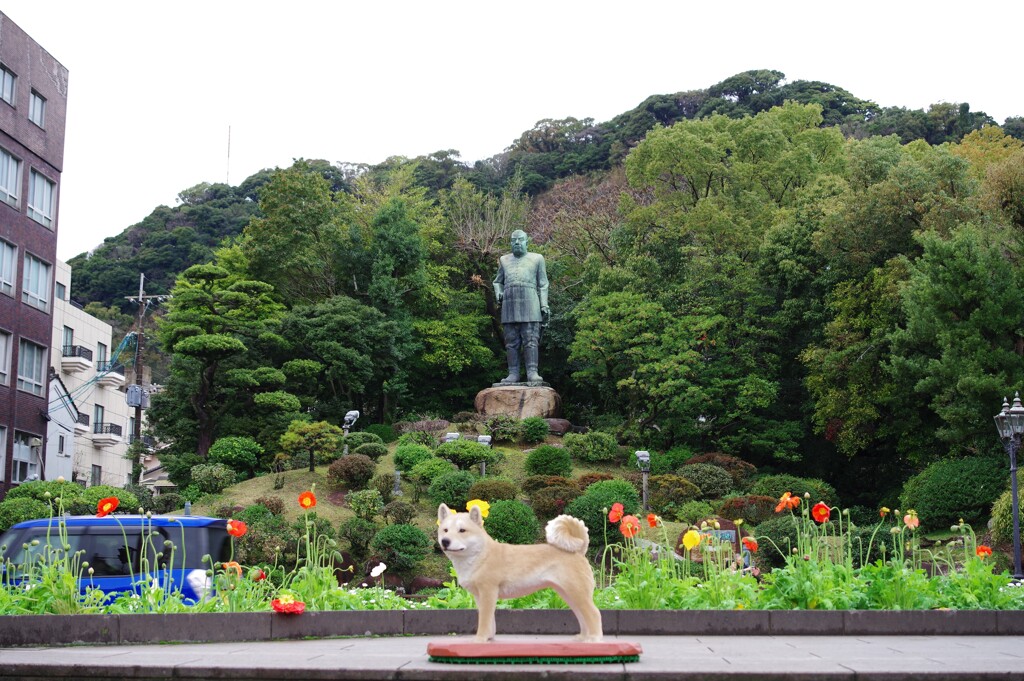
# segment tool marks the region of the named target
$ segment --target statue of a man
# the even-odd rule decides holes
[[[493,283],[496,300],[501,307],[501,321],[503,325],[509,374],[500,382],[504,384],[519,383],[521,348],[526,367],[526,380],[531,383],[544,381],[538,372],[540,334],[542,325],[546,326],[549,318],[548,293],[549,286],[544,256],[527,252],[528,238],[525,232],[516,229],[511,236],[512,253],[500,257],[498,271]]]

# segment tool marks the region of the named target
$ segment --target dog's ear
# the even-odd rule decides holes
[[[470,509],[469,513],[471,521],[483,527],[483,518],[481,513],[480,506],[475,505]]]
[[[443,521],[448,518],[451,514],[450,509],[443,503],[438,506],[438,520],[439,522]]]

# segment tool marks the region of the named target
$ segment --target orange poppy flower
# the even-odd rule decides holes
[[[228,534],[234,537],[241,537],[247,533],[247,525],[243,521],[228,519],[226,527]]]
[[[100,500],[97,505],[97,517],[104,517],[116,510],[119,503],[118,497],[108,497]]]
[[[608,514],[608,518],[609,522],[615,523],[620,521],[623,517],[624,513],[624,509],[623,504],[617,502],[612,505],[611,509]]]
[[[916,511],[910,509],[905,517],[904,515],[903,521],[906,527],[912,530],[918,528],[920,524]]]
[[[777,513],[787,509],[792,509],[798,506],[800,502],[799,497],[794,497],[790,492],[786,492],[781,497],[778,504],[775,509]]]
[[[301,614],[304,610],[305,606],[304,602],[295,600],[293,596],[285,594],[271,601],[271,606],[275,612],[286,614]]]
[[[239,580],[242,576],[242,567],[238,562],[234,561],[228,561],[221,564],[226,574],[230,570],[236,574]]]
[[[309,509],[317,505],[317,500],[315,494],[311,491],[306,491],[299,495],[298,501],[300,506],[304,509]]]
[[[993,551],[989,546],[983,545],[978,545],[976,549],[976,555],[979,557],[984,558],[992,555]]]
[[[652,513],[653,514],[648,514],[647,519],[650,528],[656,528],[660,519],[656,515]]]
[[[758,548],[758,544],[756,540],[752,537],[747,536],[742,538],[742,545],[746,548],[751,552],[757,552]]]
[[[819,502],[813,506],[811,510],[811,515],[815,521],[821,524],[829,521],[830,517],[830,507],[823,502]]]
[[[627,515],[622,518],[622,522],[619,529],[626,538],[631,538],[640,532],[640,522],[638,518],[631,515]]]

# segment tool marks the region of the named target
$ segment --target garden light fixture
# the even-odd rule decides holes
[[[1014,580],[1020,580],[1024,579],[1022,568],[1020,526],[1019,519],[1019,503],[1017,479],[1017,456],[1024,433],[1024,406],[1021,402],[1018,391],[1015,395],[1012,408],[1005,397],[1001,412],[994,417],[998,433],[1010,460],[1012,527],[1014,558]]]
[[[648,477],[650,470],[650,452],[643,450],[634,452],[637,459],[637,464],[642,473],[642,499],[644,512],[648,510]]]

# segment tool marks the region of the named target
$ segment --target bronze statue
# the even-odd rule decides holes
[[[501,321],[503,326],[509,373],[500,383],[505,384],[519,383],[521,348],[526,369],[526,382],[540,384],[543,380],[538,372],[540,335],[542,326],[547,326],[550,312],[548,304],[548,284],[545,261],[543,255],[527,252],[528,236],[521,230],[515,230],[511,236],[512,253],[500,257],[498,271],[493,283],[496,300],[501,308]]]

